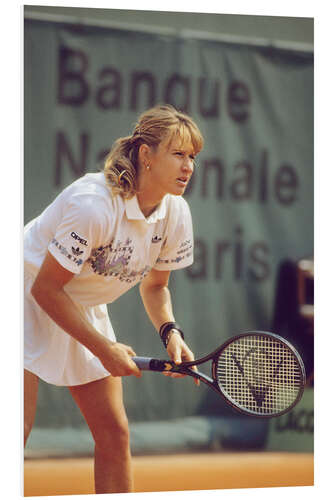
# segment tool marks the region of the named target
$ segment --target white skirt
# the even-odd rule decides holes
[[[97,357],[90,352],[87,348],[74,339],[57,325],[40,307],[30,293],[36,275],[25,267],[24,276],[24,368],[35,374],[46,382],[60,386],[67,386],[80,385],[104,378],[110,374],[103,366]],[[115,342],[116,338],[108,314],[106,304],[88,307],[75,303],[77,305],[97,331],[104,335]]]

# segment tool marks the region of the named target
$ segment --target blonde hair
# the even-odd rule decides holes
[[[137,193],[138,154],[140,146],[144,144],[156,149],[163,140],[169,138],[169,145],[176,136],[180,138],[181,144],[191,142],[195,155],[203,148],[203,138],[198,127],[190,117],[183,113],[178,111],[170,105],[158,105],[141,114],[133,130],[132,135],[120,138],[116,140],[104,163],[104,174],[107,183],[113,195],[119,194],[124,198],[131,198]]]

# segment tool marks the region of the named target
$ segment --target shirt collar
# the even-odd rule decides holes
[[[143,220],[150,224],[154,223],[158,220],[164,219],[166,215],[166,197],[163,198],[161,202],[157,207],[152,214],[151,214],[146,218],[142,212],[139,206],[138,200],[136,195],[129,199],[125,199],[125,207],[127,218],[131,220]]]

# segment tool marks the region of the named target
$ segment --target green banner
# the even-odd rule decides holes
[[[37,216],[65,186],[81,175],[102,168],[103,158],[116,138],[129,134],[139,113],[158,102],[168,102],[186,111],[196,120],[205,138],[205,145],[186,195],[192,211],[195,239],[195,263],[189,268],[172,274],[170,283],[176,319],[183,327],[188,342],[197,357],[212,351],[226,339],[242,330],[271,328],[278,268],[283,261],[313,254],[313,55],[224,43],[98,28],[26,20],[24,29],[25,49],[25,170],[25,221]],[[224,415],[228,409],[206,388],[197,389],[189,379],[176,381],[156,374],[145,374],[141,380],[130,378],[124,380],[126,404],[131,421],[160,420],[204,414]],[[164,349],[146,316],[136,287],[109,307],[110,315],[118,339],[133,346],[138,355],[164,356]],[[47,412],[57,412],[60,424],[62,389],[43,387],[40,407],[48,397],[51,405],[44,405],[37,417],[37,425],[48,426]],[[73,417],[78,426],[82,421]]]
[[[280,417],[271,420],[267,440],[266,446],[268,450],[279,451],[291,451],[314,452],[314,398],[313,389],[307,388],[304,393],[303,397],[299,404],[288,413]]]

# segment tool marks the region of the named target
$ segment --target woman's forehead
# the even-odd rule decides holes
[[[190,135],[183,136],[179,136],[181,135],[177,133],[169,137],[164,141],[163,140],[164,144],[166,150],[181,150],[193,152],[195,150],[194,149]]]

